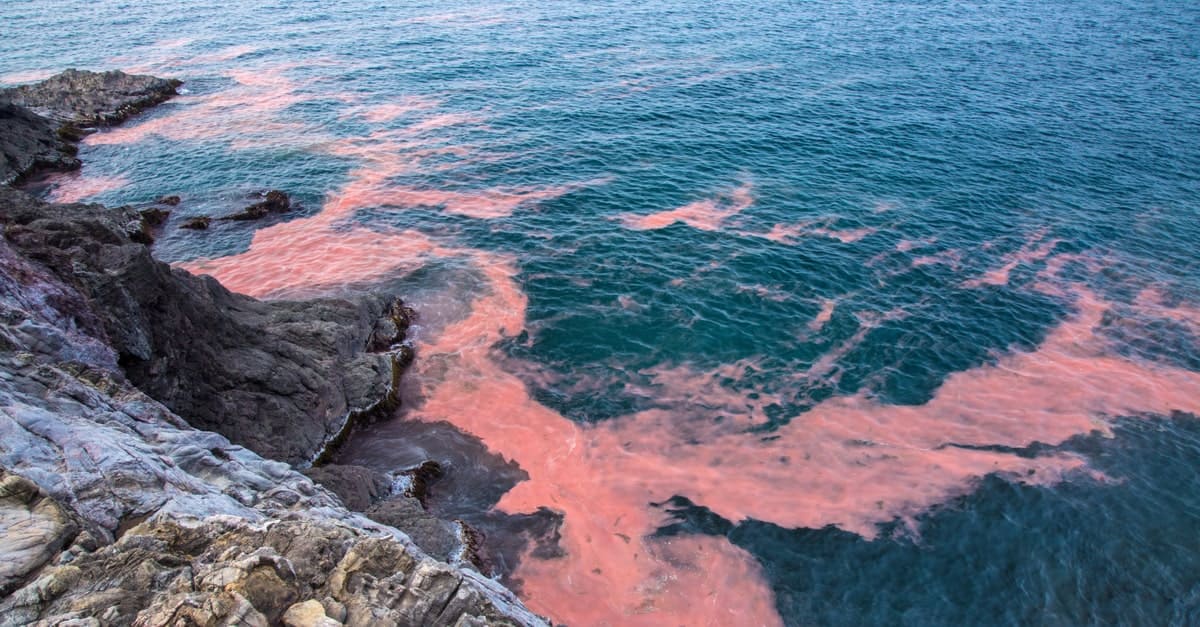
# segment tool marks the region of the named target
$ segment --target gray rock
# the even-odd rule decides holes
[[[212,220],[209,216],[198,216],[187,219],[181,224],[179,228],[193,230],[208,230]]]
[[[131,75],[118,71],[96,72],[69,69],[38,83],[0,90],[0,99],[26,108],[59,124],[71,124],[76,126],[109,125],[117,124],[144,109],[162,102],[176,95],[180,81],[144,75]]]

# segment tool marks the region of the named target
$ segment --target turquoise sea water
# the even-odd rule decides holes
[[[401,420],[359,435],[339,460],[392,470],[429,456],[454,461],[438,507],[479,525],[497,545],[495,574],[518,586],[534,608],[570,624],[1113,624],[1192,624],[1200,619],[1200,343],[1200,6],[1186,2],[716,2],[390,3],[44,2],[13,0],[0,6],[0,81],[21,82],[67,67],[134,70],[184,79],[185,95],[84,144],[82,174],[50,181],[51,196],[122,204],[178,193],[185,198],[155,246],[159,258],[213,274],[237,290],[268,297],[344,292],[382,281],[401,287],[424,317],[416,338],[420,355]],[[207,233],[177,230],[184,216],[230,212],[265,187],[286,189],[303,204],[292,216],[257,225],[219,223]],[[722,595],[765,601],[732,615],[705,605]],[[459,452],[484,446],[498,457],[478,468]],[[443,420],[469,434],[429,436]],[[450,488],[472,476],[489,489]]]

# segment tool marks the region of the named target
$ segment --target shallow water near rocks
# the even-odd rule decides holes
[[[501,545],[499,570],[533,609],[567,624],[1189,624],[1197,621],[1200,373],[1198,262],[1200,175],[1200,7],[1182,1],[1068,3],[750,2],[440,3],[234,6],[210,2],[17,2],[0,6],[0,82],[25,82],[69,66],[146,72],[185,80],[182,96],[83,142],[83,171],[45,184],[49,197],[120,204],[183,196],[155,246],[159,257],[251,295],[272,298],[346,293],[381,281],[398,286],[421,315],[403,415],[350,441],[340,460],[388,470],[439,457],[453,471],[432,506],[477,523]],[[247,193],[286,189],[301,205],[287,216],[252,224],[219,222],[202,234],[177,228],[186,217],[240,210]]]

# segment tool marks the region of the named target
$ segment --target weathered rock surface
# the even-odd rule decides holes
[[[382,475],[366,467],[354,465],[329,464],[305,469],[304,474],[336,495],[349,510],[363,512],[377,501],[390,495],[391,489],[390,481]]]
[[[22,107],[3,101],[0,95],[0,184],[10,184],[36,170],[64,171],[80,168],[80,162],[75,157],[76,150],[73,144],[62,137],[57,131],[58,125]]]
[[[388,298],[265,303],[230,293],[209,277],[196,277],[153,260],[144,244],[159,214],[89,205],[50,205],[0,184],[0,525],[0,625],[545,625],[507,590],[478,572],[434,560],[402,532],[355,513],[286,463],[268,460],[230,439],[283,459],[303,464],[346,433],[349,426],[394,408],[398,373],[413,357],[401,341],[412,311]],[[61,97],[74,117],[96,111],[94,98]],[[368,504],[376,499],[374,477],[356,477]],[[37,161],[24,147],[16,147],[17,160]],[[24,124],[40,120],[15,108]],[[120,78],[109,95],[126,93]],[[230,435],[199,430],[199,424]]]
[[[43,203],[19,191],[0,188],[0,221],[6,225],[6,237],[15,249],[44,265],[83,294],[99,326],[92,334],[114,348],[127,376],[134,384],[175,411],[195,427],[213,430],[267,457],[300,464],[312,461],[325,444],[342,431],[351,412],[385,401],[395,403],[392,389],[398,365],[390,354],[365,352],[379,318],[385,318],[392,304],[382,297],[365,297],[356,302],[330,299],[299,302],[263,302],[229,292],[209,277],[197,277],[154,260],[146,246],[144,218],[131,208],[108,209],[98,205],[60,205]]]
[[[109,125],[117,124],[146,108],[163,102],[176,94],[181,81],[144,75],[132,75],[118,71],[94,72],[83,70],[70,69],[38,83],[10,88],[0,89],[0,99],[26,108],[41,116],[59,124],[71,124],[76,126]]]
[[[71,69],[35,84],[0,89],[0,184],[11,184],[37,171],[62,171],[76,169],[81,165],[75,156],[77,149],[75,144],[84,134],[80,127],[117,124],[147,107],[163,102],[176,94],[180,81],[114,71],[99,73]]]
[[[115,310],[143,324],[161,314],[142,311],[152,303],[127,293],[124,281],[135,276],[207,295],[195,307],[209,302],[256,312],[254,305],[158,264],[145,265],[124,231],[133,210],[104,211],[98,206],[48,206],[18,192],[0,188],[0,216],[7,236],[0,240],[0,518],[4,539],[0,543],[0,625],[63,624],[96,625],[277,624],[294,605],[317,600],[332,620],[351,625],[545,624],[498,584],[473,571],[434,561],[399,531],[345,510],[336,498],[284,463],[269,461],[218,434],[198,430],[132,384],[121,367],[136,331],[107,319]],[[152,306],[169,311],[172,304],[156,300]],[[111,263],[102,268],[89,254]],[[364,323],[362,342],[372,328]],[[99,276],[111,272],[111,285]]]
[[[38,570],[58,554],[76,535],[78,528],[70,514],[32,482],[18,476],[9,474],[0,469],[0,552],[5,558],[0,564],[0,594],[7,594],[32,573]]]
[[[49,624],[65,619],[96,619],[98,624],[169,625],[386,625],[520,625],[526,618],[507,606],[491,602],[481,585],[487,585],[445,564],[420,556],[395,540],[357,531],[345,526],[302,520],[253,522],[231,517],[190,518],[157,516],[126,531],[117,542],[93,551],[84,551],[43,570],[30,583],[0,603],[0,625]]]

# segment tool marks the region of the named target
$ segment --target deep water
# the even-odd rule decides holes
[[[116,129],[101,130],[84,141],[82,173],[49,178],[38,189],[57,199],[139,204],[169,193],[185,198],[155,244],[156,256],[258,297],[342,294],[383,282],[400,289],[423,316],[414,334],[419,356],[399,420],[355,437],[339,460],[391,471],[433,456],[452,470],[433,506],[477,524],[494,538],[501,575],[537,610],[570,624],[1195,624],[1200,607],[1199,506],[1200,290],[1200,5],[1179,0],[1066,2],[631,2],[243,3],[8,0],[0,8],[0,83],[25,82],[67,67],[116,68],[182,78],[185,94]],[[178,229],[185,217],[230,213],[267,188],[287,189],[301,204],[294,213],[255,224],[218,222],[206,233]]]

